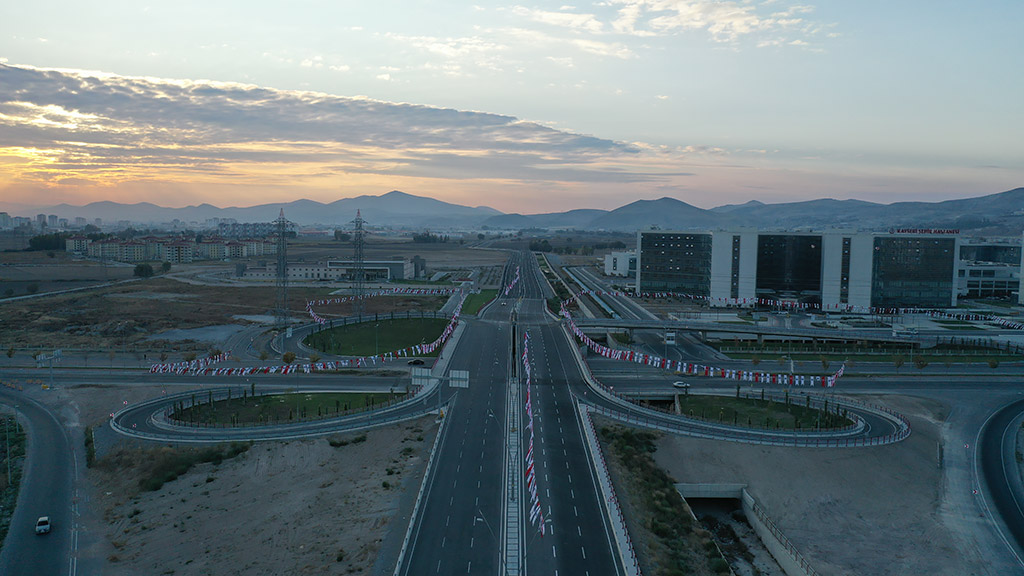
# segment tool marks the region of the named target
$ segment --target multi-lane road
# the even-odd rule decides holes
[[[446,383],[393,411],[329,423],[311,423],[259,430],[260,439],[324,433],[377,424],[391,418],[406,417],[443,404],[448,412],[424,488],[424,502],[414,518],[395,574],[556,574],[617,575],[624,573],[607,520],[606,504],[600,497],[578,414],[578,401],[611,410],[628,411],[628,406],[592,388],[563,325],[546,310],[546,298],[552,295],[531,252],[513,252],[504,271],[504,283],[509,286],[518,268],[520,281],[474,318],[464,318],[456,347],[447,352],[447,368],[470,371],[469,389],[455,389]],[[29,426],[30,452],[23,490],[12,531],[0,556],[0,573],[74,574],[75,523],[72,479],[76,477],[75,456],[67,434],[50,411],[20,394],[0,389],[0,402],[16,404]],[[161,439],[208,441],[256,438],[253,431],[185,430],[162,423],[159,415],[169,401],[165,398],[120,413],[114,424],[122,430]],[[522,416],[525,382],[518,368],[521,339],[529,333],[537,486],[545,523],[545,535],[528,522],[529,499],[524,486],[521,463],[529,436]],[[600,379],[622,390],[671,391],[670,378],[641,366],[618,372],[611,361],[590,359]],[[273,377],[273,388],[380,390],[405,385],[388,379],[306,375]],[[628,298],[605,299],[623,318],[646,319],[650,314]],[[698,361],[714,355],[694,340],[669,350],[680,357]],[[196,378],[168,375],[150,377],[166,383],[169,398],[180,388],[196,386]],[[49,514],[54,522],[54,534],[37,538],[30,530],[36,516]],[[870,386],[895,391],[928,388],[918,379],[891,387],[873,380]],[[1005,452],[1005,416],[999,415],[986,430],[999,430],[999,452]],[[59,380],[98,380],[89,374],[63,370]],[[994,506],[1011,514],[1006,498],[992,487]],[[99,377],[99,380],[131,381],[136,375]],[[576,271],[588,284],[598,281],[587,271]],[[991,450],[978,457],[986,465],[993,458]],[[1009,393],[1016,383],[1003,382],[998,387]],[[663,347],[652,332],[647,345]],[[881,428],[892,423],[870,421],[869,428]],[[998,471],[985,469],[986,478],[993,479]],[[953,385],[971,388],[969,381]],[[666,414],[665,422],[679,424]],[[219,385],[238,382],[215,380]],[[512,549],[516,558],[505,556]]]
[[[28,437],[26,458],[17,506],[13,515],[9,532],[0,551],[0,575],[75,575],[78,538],[78,518],[75,495],[79,454],[72,449],[67,432],[51,411],[34,400],[7,388],[0,388],[0,402],[16,408],[21,422],[25,425]],[[42,516],[49,516],[52,528],[49,534],[37,536],[34,531],[36,520]]]

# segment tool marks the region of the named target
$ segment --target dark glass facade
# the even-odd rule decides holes
[[[666,291],[707,297],[710,293],[712,238],[711,234],[653,233],[642,233],[640,239],[640,291]]]
[[[1013,245],[983,245],[962,245],[960,248],[960,260],[972,262],[984,262],[1020,265],[1021,261],[1021,246]]]
[[[842,238],[842,244],[841,267],[840,290],[840,303],[846,304],[849,303],[849,290],[851,247],[851,238]]]
[[[953,287],[953,281],[956,262],[956,238],[900,237],[876,237],[873,242],[872,283],[871,305],[875,307],[950,307]]]
[[[758,297],[769,298],[796,299],[803,302],[820,303],[821,292],[822,248],[822,236],[802,235],[772,235],[762,234],[758,236],[756,292]]]

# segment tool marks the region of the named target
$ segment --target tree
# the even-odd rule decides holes
[[[26,290],[28,294],[34,294],[38,291],[39,287],[40,286],[36,283],[32,283],[26,286]]]
[[[293,352],[289,351],[283,354],[282,359],[286,364],[290,364],[295,361],[297,355]]]
[[[8,358],[12,358],[15,354],[15,350],[13,346],[12,346],[7,350],[6,354]]]
[[[135,266],[134,271],[134,276],[142,278],[148,278],[153,276],[154,272],[153,268],[150,264],[146,263],[142,263]]]
[[[921,357],[917,357],[914,361],[914,365],[920,370],[924,368],[928,365],[928,363],[925,359]]]
[[[264,350],[262,351],[261,351],[259,355],[259,359],[262,361],[266,361],[269,357],[268,353]]]
[[[480,240],[484,240],[486,237],[486,235],[482,233],[478,233],[477,237],[479,241]]]
[[[318,362],[321,360],[321,356],[319,354],[313,353],[309,356],[310,363],[314,363]]]
[[[55,233],[35,236],[29,239],[29,251],[52,250],[65,250],[66,234]]]
[[[161,271],[165,273],[171,270],[172,266],[173,265],[169,262],[166,261],[161,264]]]
[[[905,362],[905,358],[901,355],[897,355],[893,357],[893,365],[895,366],[897,373],[899,373],[899,369],[903,366]]]
[[[821,358],[820,359],[823,370],[828,370],[830,365],[830,363],[827,357],[823,355],[819,357]]]
[[[988,365],[993,369],[999,368],[998,367],[1000,363],[999,360],[995,358],[992,358],[988,360]]]
[[[334,235],[335,240],[341,242],[349,242],[351,238],[351,235],[340,230],[335,230]]]

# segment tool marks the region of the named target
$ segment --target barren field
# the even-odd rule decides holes
[[[140,449],[123,448],[105,457],[88,475],[94,491],[93,506],[103,517],[106,538],[89,553],[107,558],[106,574],[242,575],[337,574],[369,574],[404,490],[418,486],[436,426],[430,417],[413,422],[346,436],[254,445],[243,454],[219,464],[203,463],[155,491],[143,491],[138,483],[174,451],[170,448]]]
[[[153,351],[189,349],[186,342],[164,343],[159,340],[160,332],[229,324],[248,324],[235,316],[267,314],[274,307],[276,288],[272,286],[249,287],[192,285],[165,278],[154,279],[93,291],[3,303],[0,317],[0,348],[49,348],[57,344],[66,349]],[[413,310],[436,310],[444,303],[443,297],[397,296],[366,300],[366,309],[368,313]],[[329,289],[294,286],[288,291],[291,313],[298,318],[306,317],[305,302],[311,299],[328,297]],[[341,304],[322,309],[323,315],[346,315],[352,304]],[[201,343],[198,349],[206,349]]]
[[[161,393],[160,387],[132,385],[120,386],[92,385],[60,389],[41,399],[60,409],[62,419],[71,430],[90,423],[97,431],[98,464],[84,473],[87,506],[83,508],[80,566],[92,572],[110,575],[210,575],[370,574],[387,531],[406,527],[390,524],[405,490],[418,488],[437,426],[431,417],[358,433],[298,441],[258,443],[236,457],[218,463],[201,463],[155,490],[146,491],[139,483],[166,469],[167,460],[193,451],[124,441],[105,426],[107,413],[127,402],[134,403]]]
[[[949,409],[938,402],[912,397],[886,397],[881,401],[907,415],[914,433],[906,440],[892,446],[852,449],[813,449],[751,446],[743,444],[667,436],[661,438],[654,458],[679,482],[747,483],[748,489],[822,576],[923,574],[960,576],[974,573],[972,566],[983,559],[969,557],[959,548],[941,515],[943,477],[937,461],[940,427]]]

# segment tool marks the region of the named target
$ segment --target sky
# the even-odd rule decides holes
[[[324,202],[393,190],[509,212],[538,213],[580,208],[614,208],[638,199],[673,197],[704,208],[753,200],[771,203],[830,197],[885,202],[972,197],[1024,186],[1024,70],[1019,63],[1024,50],[1024,1],[605,0],[570,4],[402,0],[109,2],[52,0],[0,4],[0,207],[145,201],[175,207],[206,202],[219,206],[244,206],[306,198]]]

